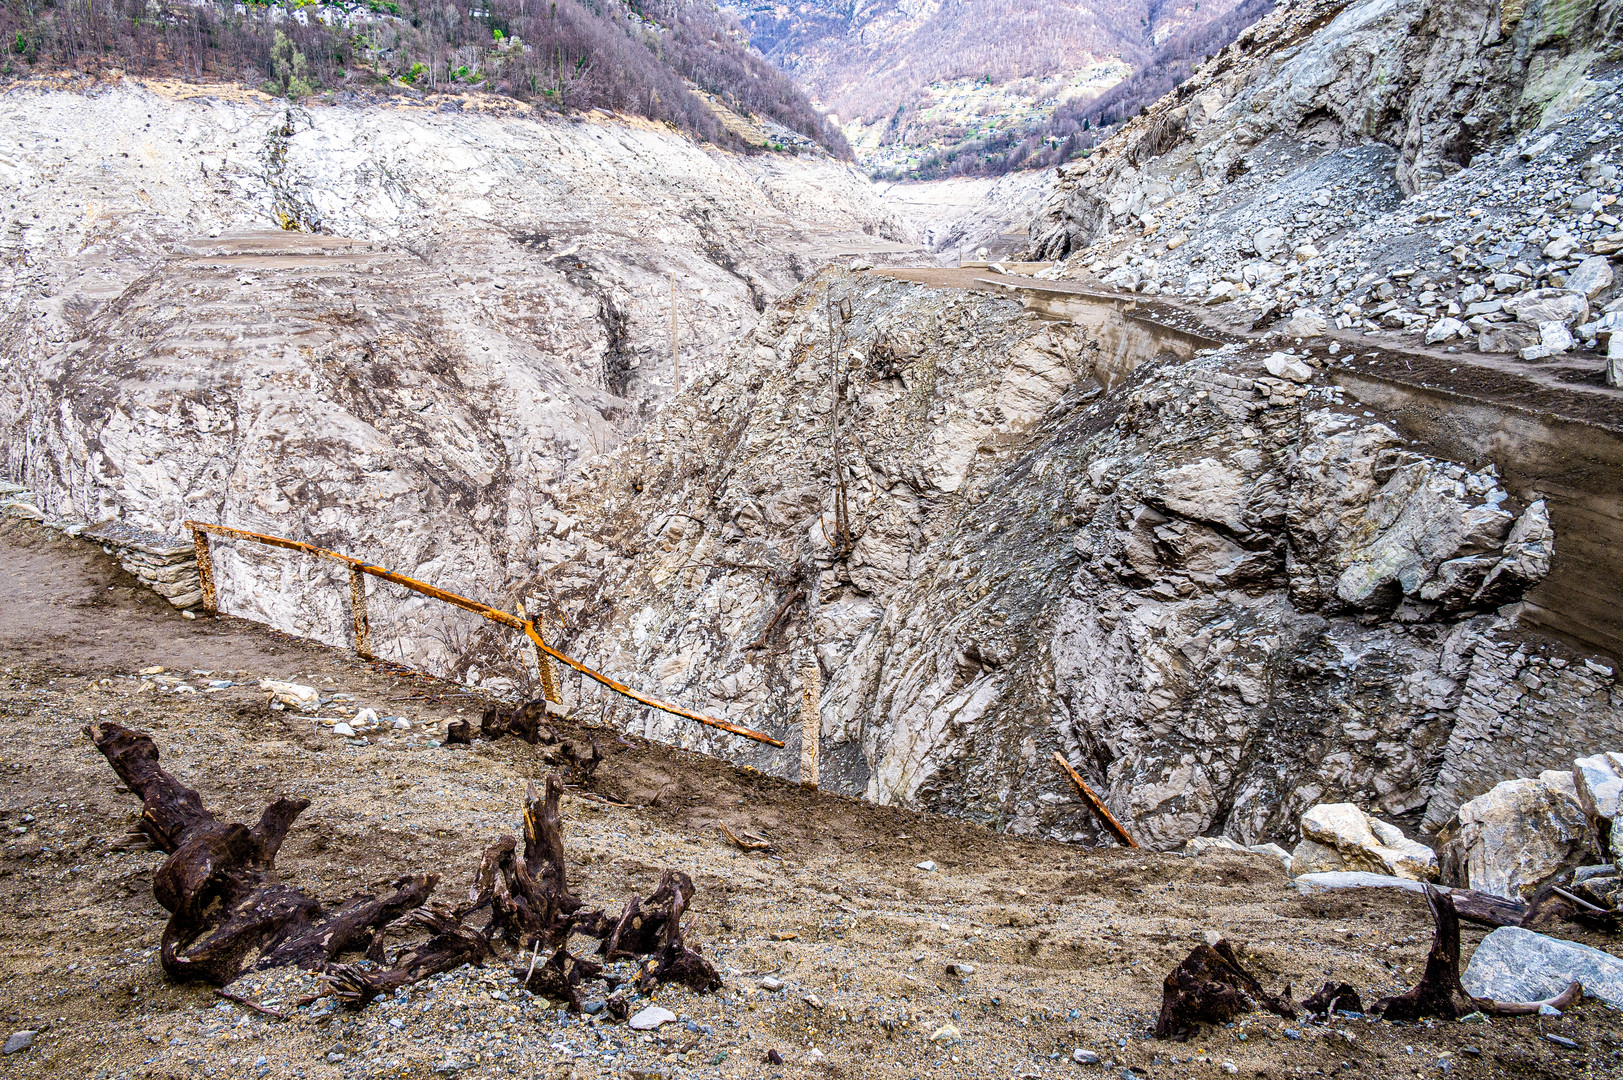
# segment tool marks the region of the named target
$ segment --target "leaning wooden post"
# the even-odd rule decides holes
[[[374,659],[370,642],[369,618],[367,609],[365,575],[356,565],[350,565],[350,590],[355,653],[365,659]]]
[[[210,614],[218,614],[217,598],[207,531],[193,528],[194,547],[198,569],[203,608]]]
[[[819,768],[818,757],[821,729],[819,704],[820,678],[820,668],[814,656],[809,656],[799,671],[802,695],[801,730],[800,785],[815,790],[819,785]]]
[[[1065,771],[1086,803],[1106,828],[1126,847],[1135,848],[1139,846],[1110,812],[1099,798],[1059,752],[1055,751],[1053,757]]]

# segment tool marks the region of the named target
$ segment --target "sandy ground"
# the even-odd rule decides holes
[[[655,1077],[1047,1077],[1542,1076],[1623,1075],[1623,1029],[1617,1014],[1590,1000],[1561,1018],[1403,1026],[1350,1018],[1325,1026],[1256,1014],[1182,1044],[1151,1039],[1163,976],[1210,930],[1237,941],[1264,982],[1305,996],[1330,977],[1355,983],[1368,1001],[1411,985],[1430,939],[1421,899],[1373,891],[1302,898],[1271,859],[1227,855],[1206,859],[1027,842],[952,820],[810,793],[783,781],[607,731],[562,726],[565,736],[597,739],[607,755],[596,790],[626,807],[566,795],[565,832],[576,891],[592,906],[617,906],[633,891],[648,893],[663,866],[686,870],[698,885],[687,932],[727,977],[721,993],[656,992],[680,1020],[646,1036],[606,1020],[586,1023],[520,991],[506,964],[449,974],[355,1013],[338,1008],[306,972],[255,974],[233,988],[288,1018],[267,1017],[162,978],[153,955],[164,923],[150,886],[161,855],[114,849],[139,811],[80,729],[102,717],[152,732],[168,766],[226,820],[252,820],[278,792],[312,799],[277,863],[290,881],[330,901],[419,869],[441,872],[443,896],[463,894],[485,843],[514,828],[525,783],[547,774],[546,749],[508,740],[456,750],[429,746],[423,736],[483,704],[457,688],[228,618],[186,621],[90,545],[11,520],[0,525],[0,823],[7,831],[0,861],[1,1032],[39,1031],[34,1047],[0,1059],[0,1074],[21,1077]],[[304,719],[269,709],[264,692],[241,684],[266,676],[303,682],[410,721],[412,730],[355,745]],[[717,822],[769,836],[771,851],[742,854],[717,837]],[[162,665],[197,692],[136,675]],[[1098,1053],[1099,1065],[1073,1063],[1078,1047]],[[1467,925],[1467,951],[1483,935]]]

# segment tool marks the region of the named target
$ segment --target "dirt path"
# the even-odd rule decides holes
[[[456,750],[429,745],[448,719],[482,704],[459,689],[231,619],[185,621],[92,547],[13,521],[0,525],[0,769],[6,842],[0,857],[3,1033],[37,1030],[34,1047],[2,1059],[6,1076],[209,1077],[513,1076],[940,1077],[1441,1075],[1612,1075],[1623,1053],[1616,1015],[1589,1002],[1560,1019],[1406,1027],[1349,1019],[1327,1027],[1255,1015],[1184,1045],[1150,1040],[1163,976],[1209,930],[1242,942],[1264,981],[1305,995],[1333,974],[1377,997],[1407,987],[1422,962],[1430,927],[1418,898],[1380,893],[1300,898],[1271,859],[1098,852],[1021,840],[960,822],[804,792],[793,785],[678,750],[564,725],[565,736],[598,739],[607,756],[598,790],[628,807],[565,797],[565,832],[577,890],[594,907],[649,890],[663,866],[685,869],[699,885],[688,932],[725,974],[726,989],[708,997],[661,989],[657,1000],[683,1018],[648,1036],[611,1023],[583,1023],[520,993],[506,967],[452,973],[353,1014],[324,999],[296,1006],[321,986],[302,972],[254,974],[234,989],[288,1013],[285,1023],[231,1006],[204,988],[166,983],[154,958],[163,920],[150,888],[161,855],[113,849],[139,810],[80,731],[101,716],[152,732],[169,767],[227,820],[251,819],[278,792],[312,799],[278,860],[288,879],[329,901],[418,869],[443,873],[442,896],[461,895],[486,842],[514,827],[524,783],[548,772],[543,749],[505,740]],[[267,705],[259,677],[297,680],[407,720],[411,728],[361,744]],[[716,837],[717,822],[770,836],[772,851],[743,855]],[[1115,1065],[1072,1064],[1077,1047]],[[1581,1050],[1563,1050],[1540,1031],[1575,1039]],[[136,674],[160,665],[176,683]]]

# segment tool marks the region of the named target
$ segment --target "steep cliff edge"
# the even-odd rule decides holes
[[[588,468],[560,502],[604,546],[587,573],[560,563],[572,649],[680,699],[778,731],[792,730],[799,666],[812,654],[820,671],[825,786],[871,799],[932,808],[1062,839],[1101,839],[1049,758],[1056,748],[1079,762],[1142,842],[1165,848],[1213,831],[1247,840],[1291,837],[1299,812],[1318,801],[1356,801],[1392,816],[1437,817],[1506,774],[1623,736],[1623,700],[1607,667],[1522,633],[1500,609],[1547,572],[1555,538],[1542,503],[1518,504],[1495,474],[1420,453],[1382,417],[1346,399],[1304,354],[1287,360],[1302,383],[1268,374],[1281,359],[1233,346],[1178,358],[1168,345],[1122,380],[1096,335],[1038,319],[1008,300],[839,273],[802,287],[629,443]],[[754,754],[660,716],[607,706],[608,713],[638,730],[728,753]],[[747,758],[781,773],[796,748]],[[838,511],[836,445],[848,525]]]

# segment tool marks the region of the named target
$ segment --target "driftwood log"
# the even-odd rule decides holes
[[[1260,1007],[1288,1019],[1294,1019],[1298,1013],[1290,1001],[1290,987],[1280,996],[1269,994],[1243,966],[1227,941],[1223,940],[1213,945],[1199,945],[1165,978],[1163,985],[1163,1002],[1155,1032],[1157,1038],[1187,1041],[1202,1023],[1219,1024]]]
[[[170,856],[154,877],[154,894],[170,915],[161,941],[160,964],[169,976],[226,985],[247,969],[295,965],[322,972],[342,1003],[359,1008],[384,993],[467,963],[482,965],[510,945],[529,958],[523,981],[580,1009],[581,982],[603,976],[604,963],[571,955],[568,940],[577,933],[598,939],[603,962],[646,957],[633,981],[644,993],[660,982],[678,981],[700,992],[720,988],[721,980],[702,952],[685,944],[680,923],[695,888],[686,874],[667,869],[649,898],[631,897],[617,920],[587,911],[569,889],[559,804],[565,783],[557,773],[547,776],[540,796],[532,783],[525,796],[523,853],[514,838],[503,835],[485,849],[466,902],[452,910],[428,906],[440,877],[422,873],[400,877],[382,896],[354,896],[333,907],[278,881],[273,863],[285,837],[308,800],[277,798],[254,827],[219,822],[196,793],[161,768],[158,749],[150,736],[109,722],[84,729],[126,786],[144,802],[138,830],[150,845]],[[603,756],[594,743],[592,755],[577,754],[575,767],[588,780]],[[425,938],[391,951],[385,943],[392,933]],[[372,966],[338,962],[341,955],[363,953]]]
[[[1405,993],[1377,1001],[1371,1009],[1391,1021],[1411,1021],[1429,1017],[1453,1020],[1473,1012],[1502,1016],[1535,1014],[1544,1003],[1561,1009],[1576,1000],[1581,992],[1581,985],[1575,981],[1560,995],[1543,1002],[1503,1003],[1490,999],[1473,997],[1462,987],[1460,979],[1460,937],[1459,916],[1452,896],[1428,884],[1423,889],[1434,921],[1434,937],[1420,983]]]

